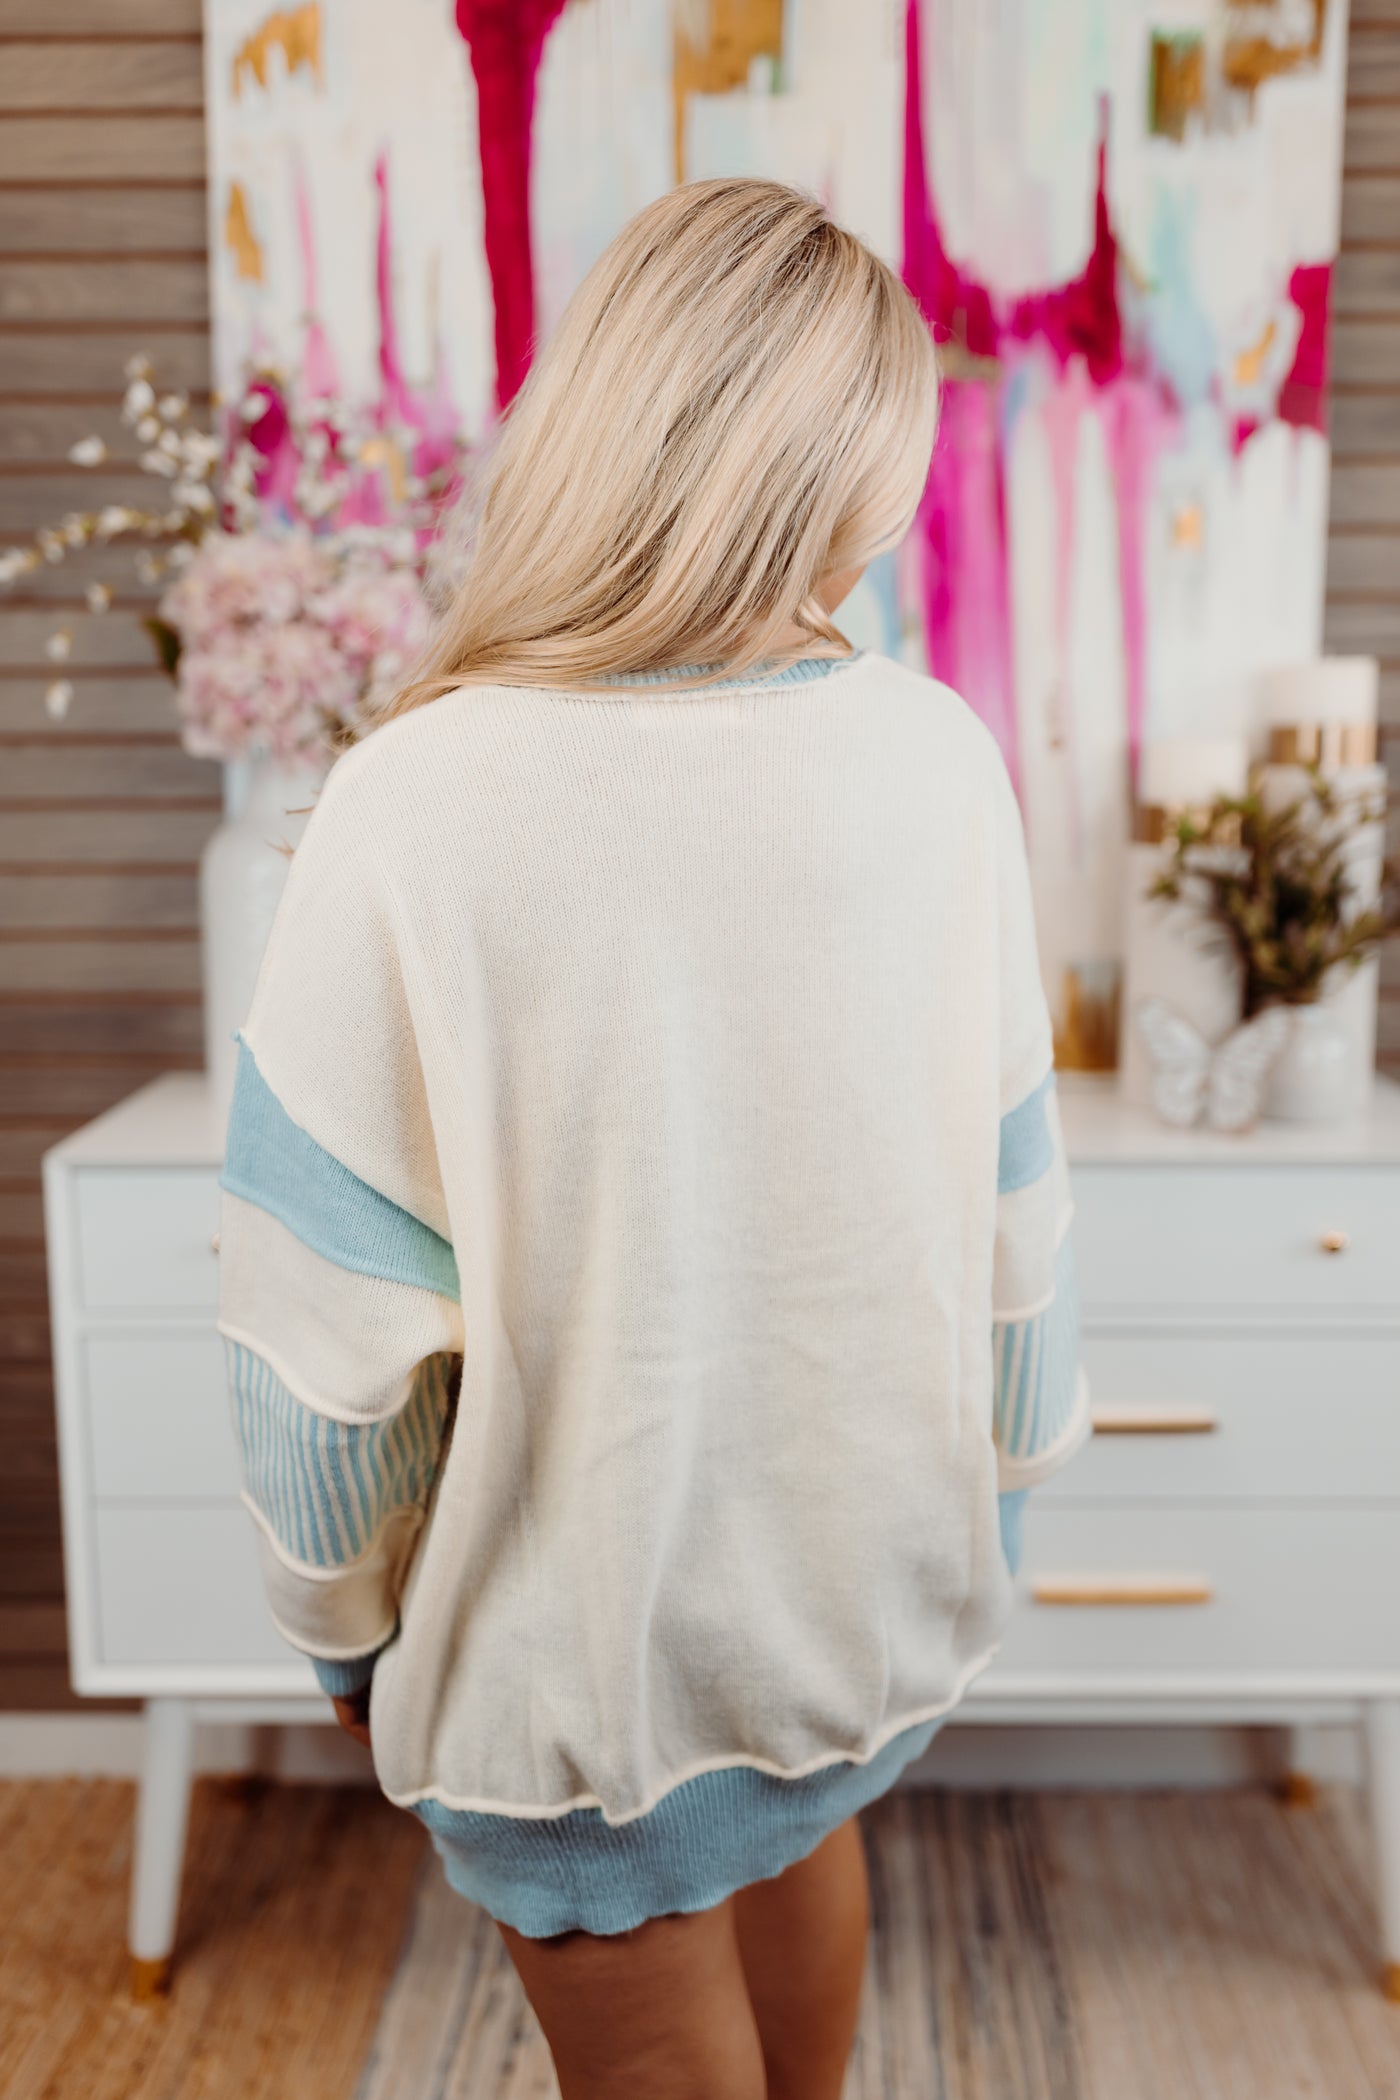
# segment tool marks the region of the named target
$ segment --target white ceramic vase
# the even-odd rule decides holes
[[[1326,999],[1291,1007],[1290,1028],[1282,1048],[1269,1073],[1264,1100],[1264,1113],[1276,1120],[1323,1123],[1343,1119],[1358,1107],[1355,1058],[1348,1031]]]
[[[264,952],[290,864],[289,850],[297,843],[324,778],[323,770],[297,769],[263,757],[230,763],[225,770],[225,817],[204,847],[200,872],[205,1058],[214,1113],[222,1130],[231,1102],[237,1058],[236,1032],[247,1017]]]

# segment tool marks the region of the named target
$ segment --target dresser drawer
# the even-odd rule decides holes
[[[1097,1167],[1074,1169],[1076,1248],[1084,1317],[1166,1307],[1341,1313],[1366,1308],[1400,1313],[1400,1172],[1378,1168],[1278,1168],[1161,1166],[1149,1172]],[[1327,1251],[1328,1235],[1344,1235],[1343,1252]]]
[[[238,1496],[241,1470],[227,1388],[223,1342],[212,1326],[207,1329],[130,1329],[89,1334],[81,1342],[93,1493],[99,1498],[226,1500]]]
[[[1400,1331],[1346,1334],[1222,1329],[1211,1335],[1167,1330],[1154,1334],[1089,1334],[1082,1345],[1097,1433],[1070,1465],[1035,1492],[1037,1503],[1082,1502],[1394,1499],[1400,1505]]]
[[[271,1622],[260,1577],[253,1520],[240,1504],[173,1507],[153,1503],[98,1507],[95,1515],[97,1619],[100,1662],[110,1665],[290,1665],[298,1658]]]
[[[1156,1508],[1121,1510],[1038,1507],[1031,1498],[1016,1608],[994,1668],[998,1675],[1043,1674],[1050,1678],[1102,1678],[1109,1693],[1115,1680],[1164,1674],[1191,1677],[1221,1673],[1224,1688],[1249,1675],[1297,1672],[1391,1671],[1400,1683],[1400,1634],[1394,1604],[1400,1577],[1400,1508]],[[1204,1602],[1036,1601],[1037,1591],[1049,1588],[1057,1596],[1131,1596],[1142,1588],[1209,1592]]]
[[[95,1311],[139,1310],[216,1311],[218,1292],[218,1269],[215,1240],[219,1214],[218,1177],[214,1169],[90,1168],[73,1175],[78,1255],[78,1290],[82,1307]]]

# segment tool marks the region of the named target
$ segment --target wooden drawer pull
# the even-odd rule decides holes
[[[1218,1416],[1209,1407],[1141,1405],[1110,1405],[1092,1408],[1093,1429],[1096,1435],[1127,1434],[1200,1434],[1214,1432],[1219,1426]]]
[[[1350,1244],[1349,1233],[1340,1229],[1334,1229],[1324,1232],[1320,1237],[1319,1244],[1322,1251],[1330,1255],[1339,1255],[1347,1251]]]
[[[1032,1591],[1035,1602],[1054,1605],[1095,1605],[1156,1606],[1205,1604],[1213,1599],[1212,1581],[1201,1575],[1054,1575],[1035,1578]]]

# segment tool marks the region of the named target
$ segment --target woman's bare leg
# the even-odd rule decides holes
[[[706,1912],[653,1919],[632,1932],[603,1938],[577,1932],[548,1940],[528,1939],[502,1925],[500,1933],[551,2048],[564,2100],[765,2100],[764,2061],[736,1941],[731,1903]]]
[[[740,1955],[762,2047],[769,2100],[840,2100],[858,2020],[869,1922],[869,1897],[865,1858],[858,1826],[853,1818],[833,1832],[813,1853],[775,1878],[742,1888],[733,1899]]]

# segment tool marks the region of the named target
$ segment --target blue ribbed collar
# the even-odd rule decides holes
[[[704,686],[703,691],[722,691],[737,687],[794,685],[821,679],[856,662],[864,652],[856,649],[851,656],[840,658],[810,657],[770,672],[761,664],[739,677],[714,681]],[[684,665],[653,671],[610,674],[598,684],[647,686],[669,684],[677,680],[701,681],[717,667],[710,665]]]

